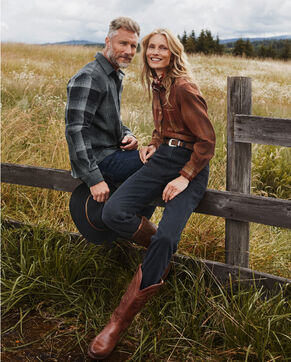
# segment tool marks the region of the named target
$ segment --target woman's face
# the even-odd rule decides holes
[[[165,73],[170,62],[171,58],[171,53],[168,47],[168,43],[166,37],[161,34],[154,34],[149,40],[148,46],[146,52],[146,56],[149,67],[155,70],[158,75]]]

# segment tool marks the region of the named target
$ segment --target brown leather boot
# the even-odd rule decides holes
[[[144,306],[150,297],[155,294],[164,282],[163,280],[158,284],[151,285],[151,286],[140,291],[140,286],[142,278],[142,273],[141,266],[140,264],[138,270],[128,287],[120,302],[119,306],[115,309],[108,323],[105,327],[91,342],[88,349],[88,356],[96,360],[101,360],[109,356],[115,347],[122,334],[131,323],[135,316]]]
[[[157,229],[156,225],[152,223],[144,216],[142,216],[140,225],[139,226],[137,231],[133,234],[132,239],[134,241],[138,244],[143,246],[147,248],[150,245],[151,241],[151,237],[156,233]]]

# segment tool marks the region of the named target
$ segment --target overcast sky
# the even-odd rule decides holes
[[[218,35],[222,39],[237,37],[249,37],[281,35],[291,35],[291,0],[157,0],[23,0],[1,0],[1,35],[2,41],[33,43],[55,42],[73,40],[85,40],[103,42],[107,32],[109,21],[118,16],[130,16],[141,25],[141,37],[159,27],[167,27],[176,34],[182,34],[185,29],[189,34],[193,28],[197,36],[202,29],[209,29],[214,36]]]

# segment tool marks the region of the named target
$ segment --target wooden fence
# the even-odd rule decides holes
[[[251,177],[251,144],[256,143],[286,146],[291,147],[291,119],[268,118],[251,115],[252,107],[251,79],[244,77],[229,77],[227,81],[227,162],[226,191],[220,191],[208,189],[196,212],[222,217],[226,219],[225,234],[225,269],[234,270],[231,266],[240,267],[236,270],[236,274],[248,268],[249,258],[249,222],[260,223],[280,227],[291,228],[291,201],[250,195]],[[81,182],[72,178],[69,171],[22,165],[1,163],[2,182],[14,184],[45,188],[70,192]],[[164,204],[161,199],[154,203],[162,207]]]
[[[250,194],[251,184],[251,143],[257,143],[285,146],[291,146],[291,119],[285,119],[258,117],[250,115],[252,111],[252,96],[251,79],[244,77],[233,77],[228,78],[227,89],[227,164],[226,189],[231,192],[238,192],[244,194],[245,196]],[[250,217],[249,220],[238,220],[233,217],[226,217],[225,243],[226,257],[226,263],[244,266],[247,267],[249,262],[249,221],[253,221]],[[255,199],[251,196],[253,203],[248,205],[250,214],[254,211],[259,211],[263,220],[268,213],[273,220],[272,226],[283,226],[291,228],[291,201],[285,201],[285,212],[281,213],[273,209],[271,205],[263,211],[260,207],[264,201],[264,198]],[[282,225],[279,220],[286,217],[286,224]],[[269,222],[263,221],[262,223],[271,225]]]

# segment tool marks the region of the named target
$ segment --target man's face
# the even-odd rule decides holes
[[[134,56],[135,55],[138,43],[138,37],[136,33],[127,30],[123,28],[119,28],[113,35],[112,38],[106,37],[105,41],[106,43],[106,47],[104,53],[110,60],[115,67],[119,68],[126,68],[130,63]]]

